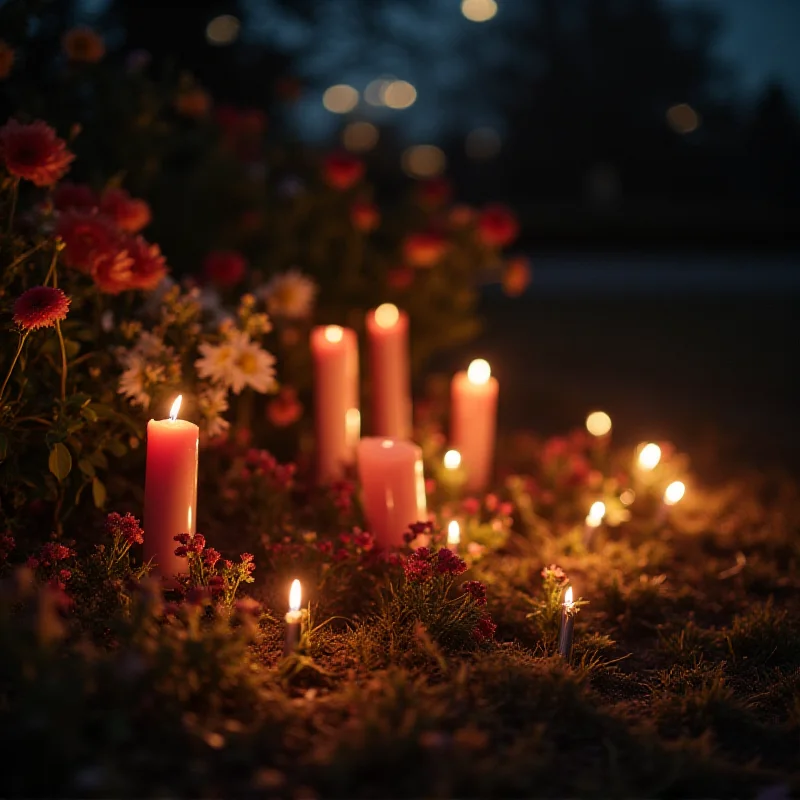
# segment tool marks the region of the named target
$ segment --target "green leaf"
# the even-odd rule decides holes
[[[97,450],[97,451],[88,456],[88,460],[96,467],[102,469],[108,469],[108,461],[105,455],[101,450]]]
[[[81,409],[81,414],[87,421],[92,422],[97,422],[98,418],[97,412],[93,409],[87,406]]]
[[[117,457],[121,457],[125,455],[128,451],[128,449],[124,443],[118,439],[111,439],[107,446],[108,451],[113,455]]]
[[[112,407],[105,404],[92,402],[86,407],[93,410],[98,417],[105,418],[115,417],[116,413]]]
[[[95,476],[92,481],[92,493],[95,506],[99,509],[103,507],[107,496],[106,488],[103,482]]]
[[[83,458],[78,461],[78,466],[81,472],[85,475],[90,478],[94,477],[96,473],[94,465],[87,458]]]
[[[8,438],[5,433],[0,433],[0,461],[4,461],[7,456],[8,444]]]
[[[50,472],[60,481],[64,481],[72,469],[72,458],[69,450],[63,443],[57,443],[51,448],[48,464]]]

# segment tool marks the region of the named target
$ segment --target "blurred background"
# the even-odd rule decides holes
[[[371,174],[389,193],[402,177],[417,179],[447,174],[460,198],[473,205],[501,199],[517,210],[522,230],[519,248],[531,260],[532,280],[522,299],[509,300],[496,284],[483,287],[480,307],[488,322],[479,341],[431,366],[452,369],[476,354],[489,358],[503,386],[502,424],[548,432],[575,425],[594,407],[609,411],[621,438],[673,438],[697,459],[747,458],[796,465],[800,440],[794,420],[800,396],[791,378],[800,356],[797,328],[800,281],[800,48],[800,3],[794,0],[203,0],[177,6],[144,0],[85,0],[75,3],[41,3],[66,26],[83,22],[103,31],[106,41],[144,52],[157,69],[189,70],[218,102],[264,109],[271,131],[287,140],[328,148],[335,144],[366,158]]]

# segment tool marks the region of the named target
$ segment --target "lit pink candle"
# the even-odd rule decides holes
[[[369,312],[365,318],[369,344],[372,409],[372,433],[377,436],[407,439],[411,436],[411,424],[412,408],[408,334],[409,326],[408,316],[394,305],[387,303]]]
[[[358,444],[358,468],[362,489],[362,502],[370,531],[381,546],[387,548],[404,544],[403,536],[411,523],[428,519],[421,448],[411,442],[379,437],[365,437]]]
[[[360,416],[358,396],[358,353],[356,333],[351,329],[333,325],[316,327],[311,334],[311,346],[314,363],[315,420],[317,453],[317,471],[319,482],[326,483],[341,478],[347,466],[352,465],[355,459],[355,449],[360,436]]]
[[[195,533],[197,490],[199,427],[189,421],[177,419],[182,397],[178,396],[172,407],[168,420],[149,420],[147,428],[147,444],[144,510],[144,560],[153,559],[156,565],[155,573],[167,577],[187,572],[187,559],[175,556],[174,552],[178,544],[173,538],[180,533]]]
[[[458,372],[452,379],[451,390],[451,432],[452,444],[461,454],[461,463],[466,475],[466,489],[472,493],[486,488],[491,476],[494,457],[497,401],[499,388],[497,380],[492,376],[489,364],[483,358],[472,362],[467,371]]]

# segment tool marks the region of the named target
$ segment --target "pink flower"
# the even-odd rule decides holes
[[[433,561],[433,553],[426,547],[420,547],[411,553],[403,565],[405,576],[407,581],[417,583],[422,583],[426,582],[432,578],[434,573]]]
[[[363,162],[355,157],[345,153],[335,153],[327,156],[323,163],[323,176],[326,183],[333,188],[342,191],[349,189],[359,182],[364,175],[365,169]]]
[[[27,125],[11,118],[0,130],[0,154],[9,173],[16,177],[28,180],[40,187],[50,186],[58,181],[68,170],[75,156],[66,148],[66,142],[57,136],[55,130],[39,119]]]
[[[473,632],[473,638],[480,644],[493,640],[497,626],[488,615],[480,619]]]
[[[437,557],[436,571],[440,574],[447,575],[459,575],[466,571],[467,567],[466,562],[461,559],[457,554],[446,548],[438,550]]]
[[[563,569],[554,563],[542,569],[541,576],[546,579],[550,578],[560,583],[563,583],[567,581],[567,576]]]
[[[203,555],[206,566],[213,569],[221,557],[221,553],[213,548],[209,548],[205,550],[204,555]]]
[[[48,542],[43,545],[40,551],[39,558],[42,565],[47,567],[52,565],[59,561],[65,560],[75,555],[75,552],[70,548],[57,542]]]
[[[52,326],[57,322],[65,319],[69,310],[70,300],[61,289],[50,287],[39,286],[28,289],[15,301],[13,309],[13,320],[24,332]]]
[[[175,556],[183,558],[188,557],[189,548],[185,545],[179,545],[174,552]]]
[[[204,550],[206,542],[205,537],[201,534],[195,534],[190,540],[188,547],[188,550],[196,554],[200,554]]]
[[[144,540],[144,532],[140,525],[139,520],[129,513],[122,516],[115,512],[113,512],[107,515],[105,525],[106,534],[113,538],[118,537],[130,546],[134,544],[142,544]]]
[[[93,190],[88,185],[66,182],[62,182],[55,189],[53,195],[53,203],[56,210],[60,211],[75,210],[87,212],[97,208],[98,204],[97,198]]]
[[[100,208],[102,212],[112,219],[119,229],[125,232],[133,234],[137,233],[149,224],[151,220],[151,213],[149,205],[141,199],[133,198],[122,188],[105,190],[100,201]]]
[[[247,263],[244,257],[237,251],[220,250],[210,253],[203,262],[204,277],[210,282],[221,288],[228,288],[239,284],[245,276],[247,268]]]
[[[114,295],[131,289],[133,260],[126,249],[115,249],[95,254],[92,275],[96,286],[102,293]]]
[[[466,581],[461,587],[463,591],[471,596],[471,597],[478,606],[483,606],[487,604],[486,593],[486,588],[484,584],[479,581],[474,581]]]
[[[479,215],[477,226],[478,234],[483,243],[490,247],[501,248],[506,246],[517,238],[519,231],[519,225],[514,213],[504,206],[496,204],[486,207]]]

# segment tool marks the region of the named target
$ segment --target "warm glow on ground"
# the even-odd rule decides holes
[[[468,380],[472,383],[478,385],[486,384],[489,380],[491,375],[491,369],[489,363],[483,359],[476,359],[471,362],[468,368],[467,373]]]
[[[610,417],[606,412],[600,411],[594,411],[588,415],[585,423],[587,430],[591,435],[599,437],[606,435],[612,430],[612,422]]]

